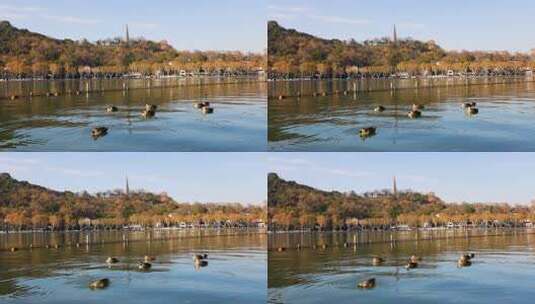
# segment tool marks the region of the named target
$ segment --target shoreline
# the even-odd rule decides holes
[[[48,243],[36,246],[32,244],[24,247],[14,247],[18,251],[23,250],[46,249],[77,248],[94,245],[103,245],[123,243],[126,244],[130,243],[149,242],[163,242],[172,240],[209,238],[222,237],[237,237],[247,235],[267,235],[267,230],[264,228],[227,228],[223,229],[208,228],[204,229],[178,229],[174,230],[164,229],[154,229],[138,231],[116,230],[112,230],[72,231],[45,231],[37,232],[33,231],[15,232],[0,234],[2,236],[30,234],[36,233],[45,234],[68,234],[79,233],[80,237],[85,236],[84,240],[80,239],[76,242],[54,243]],[[123,239],[110,241],[89,241],[89,235],[96,232],[114,232],[123,234]],[[168,237],[158,237],[154,238],[150,233],[157,232],[164,232],[171,231],[175,232],[180,231],[198,232],[201,234],[208,231],[209,235],[188,235]],[[144,233],[147,237],[140,239],[130,239],[125,235],[128,233]],[[11,248],[0,248],[0,252],[11,252]],[[222,234],[209,232],[226,232]]]
[[[455,229],[433,230],[425,230],[429,232],[438,231],[459,231],[466,232],[461,236],[457,235],[447,236],[442,236],[432,237],[434,236],[421,237],[417,234],[417,238],[397,239],[393,239],[393,232],[401,233],[414,231],[419,232],[418,230],[404,231],[321,231],[300,231],[278,232],[268,231],[267,233],[270,239],[282,234],[293,235],[299,234],[316,235],[326,234],[333,235],[340,235],[344,234],[353,236],[353,242],[345,242],[340,244],[336,242],[332,244],[323,242],[319,243],[311,239],[308,243],[315,243],[310,246],[297,243],[292,247],[273,247],[272,240],[268,241],[268,251],[274,251],[279,252],[289,250],[314,249],[320,249],[324,250],[330,247],[340,247],[356,249],[360,246],[365,245],[382,244],[393,243],[391,244],[424,241],[436,241],[452,239],[465,239],[489,237],[510,236],[519,234],[524,235],[535,235],[535,228],[499,228],[485,229],[481,228],[485,233],[473,235],[468,234],[469,231],[478,230],[476,227],[471,229]],[[359,233],[390,233],[390,239],[386,240],[369,240],[371,239],[361,240],[358,236]],[[503,232],[501,233],[487,233],[490,230]],[[516,233],[520,231],[522,233]]]
[[[64,96],[79,96],[89,94],[109,92],[122,92],[126,93],[129,91],[159,89],[182,88],[235,85],[253,84],[266,83],[265,78],[256,76],[245,76],[243,77],[210,77],[164,78],[135,79],[129,78],[114,78],[110,79],[106,78],[76,79],[49,79],[35,80],[31,79],[27,80],[9,81],[0,82],[0,85],[4,84],[8,86],[11,83],[23,84],[43,83],[49,86],[52,84],[58,84],[62,86],[72,83],[78,83],[78,87],[66,88],[60,90],[49,88],[45,90],[31,91],[14,95],[6,90],[6,95],[0,96],[0,100],[14,101],[20,99],[30,99],[34,97],[45,97],[52,98]],[[113,81],[122,83],[122,87],[108,88],[94,88],[93,82],[102,82],[104,81],[113,82]],[[201,83],[176,83],[165,85],[152,85],[153,82],[170,80],[174,81],[191,80],[201,81]],[[144,82],[143,86],[136,86],[132,87],[126,82]],[[207,83],[202,83],[202,81],[211,81],[213,80],[226,80],[221,82],[215,81]]]
[[[262,75],[250,74],[251,75],[245,74],[243,75],[234,75],[228,76],[220,75],[222,76],[208,75],[186,76],[163,76],[129,77],[88,77],[66,78],[7,78],[9,79],[0,78],[0,83],[21,82],[43,82],[66,81],[103,80],[171,80],[202,79],[229,79],[252,78],[266,78]]]
[[[388,78],[361,78],[357,79],[349,78],[315,79],[304,79],[268,81],[268,83],[272,85],[274,89],[270,90],[277,94],[269,94],[268,99],[271,102],[282,101],[287,98],[316,97],[320,97],[344,95],[356,95],[362,92],[393,92],[401,90],[411,90],[452,87],[495,85],[506,84],[529,83],[535,83],[535,77],[513,77],[500,76],[496,77],[445,77],[437,78],[431,77],[410,79]],[[293,83],[321,83],[323,82],[333,84],[333,91],[319,91],[305,92],[299,91],[290,93],[286,87],[286,92],[276,93],[276,86],[281,83],[286,85]],[[433,82],[445,81],[449,81],[454,80],[454,84],[449,82],[436,84]],[[382,84],[382,87],[369,87],[373,83],[378,84]],[[338,89],[334,88],[335,84],[342,84],[343,88]],[[408,85],[403,85],[403,82],[412,82]],[[470,81],[482,81],[480,82],[468,82]]]

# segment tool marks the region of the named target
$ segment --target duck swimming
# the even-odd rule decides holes
[[[409,258],[410,263],[411,262],[415,262],[416,263],[422,260],[421,257],[413,255]]]
[[[118,110],[119,109],[115,106],[108,106],[106,109],[107,112],[117,112]]]
[[[202,114],[212,114],[214,111],[214,109],[210,107],[203,107],[201,111],[204,113]]]
[[[208,255],[206,254],[197,254],[193,256],[193,260],[203,260],[208,258]]]
[[[113,257],[109,257],[106,259],[106,263],[110,264],[114,264],[119,262],[119,260],[117,258]]]
[[[198,109],[201,109],[205,107],[207,107],[211,104],[208,102],[202,102],[194,104],[194,107]]]
[[[412,107],[412,111],[414,111],[423,110],[424,108],[424,106],[420,104],[413,104]]]
[[[360,137],[364,138],[372,136],[376,134],[376,128],[374,127],[366,127],[361,129],[360,128],[359,133]]]
[[[467,254],[463,254],[460,258],[468,260],[470,260],[475,257],[475,254],[474,253],[471,253]]]
[[[92,289],[102,289],[108,287],[110,283],[110,281],[108,278],[105,278],[101,279],[91,282],[89,286]]]
[[[414,119],[421,117],[422,113],[421,112],[416,110],[413,110],[409,112],[408,115],[409,118]]]
[[[384,259],[380,257],[373,257],[372,259],[372,263],[374,266],[381,265],[384,261]]]
[[[380,105],[374,108],[375,113],[376,112],[384,112],[386,109],[384,106]]]
[[[204,260],[196,260],[195,259],[194,264],[196,268],[201,267],[206,267],[208,265],[208,261]]]
[[[466,258],[469,256],[465,255],[464,255],[459,258],[457,263],[458,267],[466,267],[471,266],[472,262],[471,263],[471,258]]]
[[[145,110],[148,111],[156,111],[158,107],[156,106],[158,105],[146,104],[145,106]]]
[[[208,256],[207,254],[196,254],[198,255],[194,255],[193,259],[196,267],[204,267],[208,265],[208,261],[206,261],[206,260]]]
[[[367,289],[376,287],[375,286],[376,282],[375,278],[372,278],[359,282],[357,286],[360,288],[365,288]]]
[[[464,110],[470,115],[474,115],[479,113],[479,110],[475,107],[469,107]]]
[[[104,136],[108,133],[108,128],[104,127],[96,127],[92,129],[91,134],[96,140],[98,138]]]
[[[463,103],[462,107],[463,105],[463,109],[464,108],[476,107],[477,103],[476,105],[476,102],[466,102],[468,103]]]
[[[409,269],[413,269],[418,267],[418,263],[416,262],[410,262],[404,267],[408,270]]]
[[[144,118],[151,118],[155,116],[155,111],[153,110],[149,110],[145,109],[141,114]]]
[[[146,262],[140,262],[142,261],[138,262],[138,269],[141,270],[148,270],[150,269],[152,265],[150,263]]]

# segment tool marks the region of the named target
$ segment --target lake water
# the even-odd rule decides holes
[[[497,79],[471,80],[469,85],[458,85],[460,80],[438,79],[428,88],[424,82],[416,89],[412,79],[394,82],[394,87],[407,88],[390,90],[390,80],[378,80],[358,85],[358,91],[343,95],[343,90],[353,90],[354,81],[310,81],[272,82],[269,87],[268,130],[269,149],[273,151],[480,151],[535,151],[535,126],[532,122],[535,118],[535,83],[530,79],[514,79],[520,82],[504,83]],[[424,105],[421,118],[411,119],[406,115],[414,103]],[[466,102],[476,102],[480,112],[476,115],[467,115],[460,105]],[[366,127],[377,127],[376,135],[364,139],[359,136],[359,130]],[[307,94],[314,92],[333,92],[339,90],[339,94],[315,97]],[[295,96],[297,91],[303,94],[302,98],[292,97],[278,100],[277,95]],[[373,110],[379,104],[387,109],[380,113]]]
[[[410,241],[406,236],[400,238],[406,241],[390,242],[381,242],[377,240],[387,240],[389,233],[361,233],[359,244],[356,248],[340,246],[346,241],[352,242],[354,234],[284,234],[270,235],[270,248],[281,246],[295,247],[298,242],[304,245],[318,244],[328,244],[327,249],[314,249],[310,247],[299,250],[289,249],[283,252],[270,251],[268,259],[268,293],[269,303],[405,303],[531,303],[535,297],[535,231],[530,230],[510,231],[491,231],[478,233],[476,237],[464,237],[465,232],[438,232],[433,240]],[[476,253],[471,267],[457,268],[457,260],[460,255],[469,252]],[[412,254],[423,257],[418,268],[407,270],[403,267]],[[374,277],[377,285],[372,289],[357,289],[357,282]],[[381,256],[386,260],[382,266],[371,266],[372,256]],[[377,241],[368,243],[368,239]]]
[[[22,97],[13,101],[4,98],[0,100],[0,150],[17,151],[265,151],[267,144],[267,91],[265,82],[253,79],[227,81],[223,80],[186,80],[175,80],[118,80],[9,82],[0,83],[0,97],[17,94]],[[155,118],[145,119],[140,115],[146,104],[154,104],[158,106]],[[192,105],[207,100],[214,109],[214,114],[204,114]],[[105,127],[109,129],[108,134],[94,141],[90,131],[95,127]],[[45,97],[44,92],[62,92],[58,97]],[[112,113],[106,112],[106,106],[116,106],[120,111]],[[81,95],[65,93],[81,90]],[[127,84],[128,90],[121,90],[123,82]],[[36,95],[32,99],[28,97],[30,90]]]
[[[123,232],[111,232],[91,233],[89,245],[82,243],[80,247],[74,246],[75,242],[86,242],[86,234],[76,233],[44,233],[0,235],[0,243],[2,247],[33,244],[38,247],[47,243],[63,245],[58,249],[35,248],[31,249],[20,249],[16,252],[0,251],[0,303],[227,303],[266,303],[266,287],[267,274],[266,234],[251,232],[229,233],[222,231],[218,234],[207,232],[174,232],[126,233],[127,242],[123,242]],[[197,253],[208,253],[208,266],[195,269],[191,256]],[[151,271],[139,271],[135,264],[146,255],[154,256]],[[92,290],[87,286],[91,281],[100,278],[110,278],[110,285],[106,289]],[[121,262],[110,267],[105,263],[107,256],[117,257]]]

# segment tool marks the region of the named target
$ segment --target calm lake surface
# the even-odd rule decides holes
[[[13,101],[5,98],[0,100],[0,150],[15,151],[265,151],[267,147],[267,91],[265,82],[250,79],[228,81],[208,80],[88,80],[16,82],[12,81],[0,83],[0,97],[16,94],[22,97]],[[140,115],[146,104],[154,104],[158,106],[155,118],[145,119]],[[214,114],[203,114],[192,105],[207,100],[214,109]],[[91,128],[103,126],[109,128],[108,135],[95,140],[91,136]],[[106,106],[118,106],[119,112],[107,113]],[[62,92],[58,97],[45,97],[44,92]],[[66,93],[81,90],[80,95]],[[129,89],[123,91],[122,86],[125,82]],[[30,91],[39,96],[27,97]]]
[[[354,234],[278,234],[269,236],[270,247],[287,246],[294,248],[296,244],[330,244],[326,249],[289,249],[283,252],[269,251],[268,268],[269,303],[435,303],[532,303],[535,294],[535,231],[526,230],[505,232],[491,230],[486,237],[482,231],[478,237],[467,238],[462,236],[464,232],[437,232],[435,240],[366,243],[367,239],[373,240],[390,239],[383,233],[360,234],[361,243],[356,248],[339,246],[346,241],[352,242]],[[457,260],[460,255],[469,252],[475,252],[471,267],[457,268]],[[407,264],[407,260],[412,254],[421,256],[422,260],[416,269],[407,270],[402,266]],[[376,279],[376,287],[372,289],[357,289],[357,283],[372,277]],[[373,256],[385,257],[385,263],[381,266],[371,266],[371,260]]]
[[[78,248],[72,245],[74,241],[85,242],[87,235],[78,233],[33,233],[0,235],[0,243],[2,247],[33,244],[38,246],[46,243],[63,245],[58,249],[20,249],[16,252],[0,251],[0,303],[211,303],[266,303],[267,259],[266,249],[267,237],[264,233],[251,232],[231,233],[221,232],[217,233],[201,232],[197,233],[171,232],[129,233],[126,237],[130,242],[123,243],[123,232],[90,233],[90,245],[83,244]],[[136,263],[147,254],[156,258],[150,271],[137,270]],[[192,256],[197,253],[208,253],[208,266],[197,269],[193,266]],[[87,287],[92,280],[109,277],[111,283],[106,289],[92,290]],[[105,261],[108,256],[116,257],[121,261],[110,268]],[[166,237],[165,241],[157,240]]]
[[[499,79],[470,80],[471,85],[459,85],[460,79],[436,79],[431,87],[422,82],[416,90],[414,79],[394,81],[394,88],[414,88],[390,90],[390,80],[379,80],[357,84],[358,92],[314,97],[309,95],[313,92],[330,92],[354,89],[354,81],[278,81],[269,83],[268,131],[269,149],[273,151],[491,151],[535,151],[535,105],[535,83],[530,79],[515,79],[516,83],[504,83]],[[421,118],[411,119],[406,115],[414,103],[425,105]],[[467,115],[460,105],[466,102],[476,102],[480,112],[476,115]],[[376,135],[363,140],[359,135],[360,128],[377,127]],[[300,98],[293,97],[277,100],[279,95],[296,96],[297,91],[304,95]],[[374,112],[374,107],[382,104],[386,109],[383,113]]]

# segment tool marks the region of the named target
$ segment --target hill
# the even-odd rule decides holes
[[[283,179],[271,172],[268,176],[268,193],[269,221],[272,229],[279,228],[285,229],[308,228],[321,227],[321,229],[345,229],[349,226],[358,224],[382,227],[389,227],[393,224],[405,224],[413,226],[421,226],[426,223],[434,225],[443,225],[449,222],[477,222],[498,220],[503,221],[517,221],[521,219],[535,218],[535,205],[531,208],[524,206],[513,206],[503,203],[494,204],[488,203],[447,203],[432,193],[421,193],[410,190],[398,191],[394,193],[389,190],[382,190],[358,194],[354,192],[344,193],[336,191],[324,191]]]
[[[89,222],[94,226],[102,228],[118,228],[126,224],[133,224],[145,226],[171,226],[182,222],[193,223],[219,223],[229,221],[229,223],[247,225],[252,223],[256,220],[265,218],[265,211],[262,207],[246,206],[236,203],[224,204],[178,203],[164,193],[160,194],[138,191],[127,194],[119,190],[90,194],[86,192],[78,193],[67,191],[58,191],[14,179],[8,173],[1,173],[0,178],[0,223],[3,223],[4,229],[77,229]]]
[[[119,76],[125,73],[138,73],[146,75],[167,74],[177,74],[181,71],[214,73],[219,72],[250,73],[259,68],[264,66],[264,56],[260,54],[245,54],[240,52],[192,51],[177,51],[165,41],[156,42],[143,39],[132,39],[127,42],[120,38],[101,40],[92,43],[86,40],[75,41],[68,39],[57,39],[12,26],[8,21],[0,21],[0,77],[5,78],[42,77],[47,78],[107,76],[108,77]]]
[[[406,72],[412,75],[446,74],[448,70],[454,70],[460,73],[491,74],[522,73],[526,67],[535,68],[535,57],[527,54],[502,52],[491,52],[447,51],[432,41],[420,41],[409,38],[404,39],[380,38],[358,42],[354,40],[344,41],[336,39],[325,39],[291,29],[286,29],[274,21],[269,21],[268,26],[268,66],[271,78],[320,77],[372,76],[376,77],[387,76],[394,72]]]

